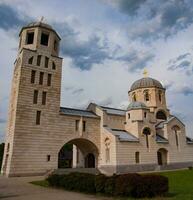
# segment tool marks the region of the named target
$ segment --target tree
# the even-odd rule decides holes
[[[4,148],[4,143],[1,143],[0,146],[0,169],[1,167],[3,158]]]

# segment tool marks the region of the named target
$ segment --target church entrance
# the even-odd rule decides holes
[[[95,156],[91,153],[89,153],[85,158],[85,168],[95,168]]]
[[[86,139],[80,138],[76,138],[78,139],[74,139],[66,143],[60,150],[58,154],[58,168],[97,168],[98,150],[98,149],[95,144],[90,141]]]
[[[158,165],[166,165],[167,163],[167,157],[168,151],[166,149],[162,148],[157,151],[157,155]]]

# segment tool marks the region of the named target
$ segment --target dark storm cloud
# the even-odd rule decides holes
[[[144,2],[146,2],[146,0],[120,0],[117,2],[119,2],[118,4],[120,9],[124,12],[130,15],[135,15],[137,11]]]
[[[186,60],[182,61],[180,64],[176,65],[174,64],[168,67],[169,68],[167,69],[172,71],[178,69],[185,69],[189,68],[189,67],[191,64],[191,62]]]
[[[152,53],[145,53],[145,54],[140,52],[134,51],[129,54],[115,58],[117,60],[125,62],[128,64],[128,68],[130,72],[134,72],[140,70],[141,70],[147,67],[148,63],[153,60],[154,56]]]
[[[76,32],[69,24],[65,23],[61,24],[55,24],[55,26],[60,34],[61,38],[62,38],[61,45],[61,51],[64,56],[68,56],[72,58],[74,65],[82,70],[90,70],[94,63],[95,64],[102,64],[105,59],[109,58],[108,49],[108,47],[104,41],[103,40],[102,42],[100,37],[94,34],[85,41],[81,41],[78,36],[79,36],[79,32]]]
[[[128,34],[129,34],[131,38],[135,38],[142,39],[145,43],[146,39],[148,42],[161,37],[166,38],[175,34],[179,31],[184,29],[188,27],[189,25],[193,23],[193,12],[192,1],[180,0],[171,0],[167,1],[163,0],[141,0],[137,1],[133,0],[132,1],[128,0],[108,0],[114,3],[122,13],[127,14],[129,18],[132,22],[134,26],[129,26]],[[135,18],[130,19],[134,14]]]
[[[177,61],[184,59],[188,56],[192,54],[188,53],[184,53],[186,54],[183,54],[177,57],[176,60]]]
[[[20,16],[18,12],[13,8],[9,6],[4,4],[0,4],[0,28],[5,29],[3,30],[8,30],[13,28],[17,28],[26,24],[26,23],[29,19],[29,18],[25,20],[20,18],[19,16]]]

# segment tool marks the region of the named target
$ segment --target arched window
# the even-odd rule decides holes
[[[176,146],[179,147],[179,141],[178,132],[180,131],[180,127],[176,125],[172,127],[172,129],[174,132],[175,136]]]
[[[135,163],[138,164],[140,163],[140,153],[139,152],[135,152]]]
[[[146,141],[146,147],[149,148],[149,136],[151,133],[151,132],[150,128],[147,127],[143,129],[143,134],[145,135]]]
[[[105,157],[106,163],[109,163],[110,161],[110,140],[111,139],[107,138],[105,140]]]
[[[130,119],[130,113],[128,113],[128,119]]]
[[[167,120],[167,118],[166,114],[162,111],[158,111],[156,114],[156,118],[158,119]]]
[[[146,90],[144,92],[144,100],[146,101],[150,101],[150,97],[149,92],[150,91]]]
[[[137,101],[136,94],[134,92],[132,95],[132,99],[134,102]]]

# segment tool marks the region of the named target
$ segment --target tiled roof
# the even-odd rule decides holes
[[[90,111],[78,109],[64,107],[60,107],[60,113],[66,115],[82,116],[87,117],[99,118],[99,116],[98,116],[94,113]]]
[[[102,106],[98,106],[100,107],[104,110],[102,111],[106,111],[108,113],[106,114],[120,115],[125,116],[126,110],[119,109],[107,107]]]
[[[148,109],[148,108],[144,103],[135,101],[136,102],[131,102],[128,107],[127,110],[140,109]]]
[[[158,134],[156,134],[156,142],[161,143],[168,143],[168,140],[162,136]]]
[[[131,87],[130,90],[131,91],[141,88],[143,88],[154,87],[163,89],[163,87],[161,83],[157,80],[149,77],[144,77],[146,78],[142,78],[134,82]]]
[[[106,129],[114,135],[118,137],[120,141],[136,142],[139,142],[139,139],[130,133],[124,130],[114,129],[113,129],[106,127]]]

